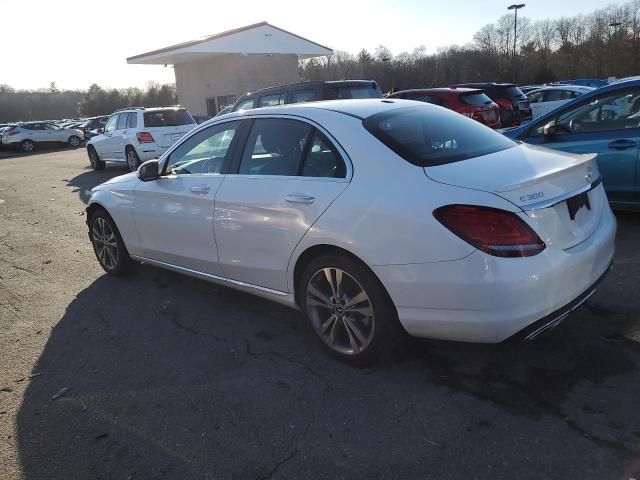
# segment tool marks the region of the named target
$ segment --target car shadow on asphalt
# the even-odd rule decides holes
[[[131,277],[119,278],[102,275],[77,295],[53,329],[34,370],[17,418],[17,441],[25,478],[212,478],[267,478],[288,468],[309,469],[308,478],[418,478],[429,472],[435,478],[446,478],[451,464],[437,460],[444,455],[454,463],[463,456],[468,467],[486,465],[487,459],[467,456],[469,447],[494,432],[491,443],[504,478],[612,478],[612,467],[621,474],[640,453],[640,417],[636,414],[640,385],[640,345],[628,338],[627,331],[637,325],[637,312],[613,312],[599,296],[544,340],[522,345],[475,345],[407,339],[392,357],[369,369],[350,368],[326,355],[302,323],[296,311],[229,289],[147,266],[139,266]],[[515,442],[527,442],[525,428],[549,418],[596,450],[609,460],[585,456],[577,445],[550,442],[550,448],[570,458],[576,451],[579,468],[569,458],[564,466],[548,465],[523,475]],[[447,440],[428,440],[435,453],[425,453],[425,435],[446,437],[454,425],[469,435],[443,446]],[[409,458],[432,458],[427,469],[418,462],[406,462],[374,452],[388,452],[391,442]],[[89,185],[97,176],[92,172],[81,175]],[[486,415],[495,409],[502,413],[498,421]],[[501,423],[518,425],[503,431]],[[531,442],[543,441],[531,433]]]
[[[60,148],[52,147],[39,147],[30,152],[22,152],[20,149],[7,147],[0,148],[0,161],[5,160],[49,154],[62,152],[69,151],[73,151],[84,148],[84,144],[79,147],[58,147]]]
[[[129,173],[128,169],[119,164],[114,165],[108,164],[104,170],[93,170],[88,164],[85,172],[70,179],[65,179],[66,185],[70,187],[74,188],[73,192],[77,192],[82,203],[87,204],[90,196],[92,188],[112,178]]]

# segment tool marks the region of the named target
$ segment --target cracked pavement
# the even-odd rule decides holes
[[[0,156],[0,306],[0,479],[274,479],[278,478],[349,479],[353,478],[624,479],[640,476],[640,296],[640,214],[618,212],[619,230],[615,267],[590,302],[543,340],[529,345],[475,345],[419,340],[407,340],[393,357],[370,369],[357,369],[338,363],[321,351],[296,312],[246,294],[144,265],[126,279],[109,278],[100,270],[86,235],[84,208],[91,187],[125,171],[111,164],[102,172],[91,171],[83,149]]]

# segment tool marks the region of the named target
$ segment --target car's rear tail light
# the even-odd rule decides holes
[[[16,131],[10,131],[8,134],[8,136],[13,136],[18,134],[20,132]]]
[[[150,132],[139,132],[135,134],[137,138],[139,142],[140,143],[154,143],[154,139]]]
[[[501,108],[505,110],[514,110],[512,103],[507,99],[499,99],[495,101],[499,106]]]
[[[456,204],[438,208],[432,213],[436,219],[456,235],[480,250],[491,255],[501,257],[526,257],[536,255],[545,249],[546,245],[534,231],[520,218],[516,214],[506,211],[489,207]]]

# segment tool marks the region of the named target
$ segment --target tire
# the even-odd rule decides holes
[[[77,148],[81,144],[82,140],[77,136],[75,135],[73,135],[69,137],[68,142],[67,142],[69,146],[73,148]]]
[[[103,170],[105,167],[105,162],[101,160],[100,159],[97,153],[97,152],[93,146],[89,146],[87,150],[91,166],[94,170]]]
[[[127,166],[132,173],[137,170],[141,163],[136,151],[133,147],[128,147],[126,150],[126,160]]]
[[[20,144],[20,148],[22,152],[28,153],[32,152],[35,148],[35,145],[33,141],[28,139],[24,139]]]
[[[106,211],[102,209],[98,209],[92,215],[90,221],[90,236],[94,251],[100,265],[106,273],[116,276],[124,275],[130,272],[133,262],[130,257],[120,234],[115,224],[112,219]]]
[[[370,269],[360,262],[344,254],[337,253],[323,255],[310,261],[301,276],[298,284],[299,300],[304,315],[308,324],[325,349],[339,359],[348,363],[361,366],[371,364],[392,350],[402,336],[402,329],[397,318],[397,312],[385,289]],[[334,293],[339,290],[338,299]]]

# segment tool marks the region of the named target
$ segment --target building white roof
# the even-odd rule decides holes
[[[255,24],[167,47],[127,58],[127,64],[175,64],[205,57],[232,53],[243,54],[295,54],[302,58],[308,58],[333,54],[331,49],[297,35],[274,26],[266,22],[261,22]]]

